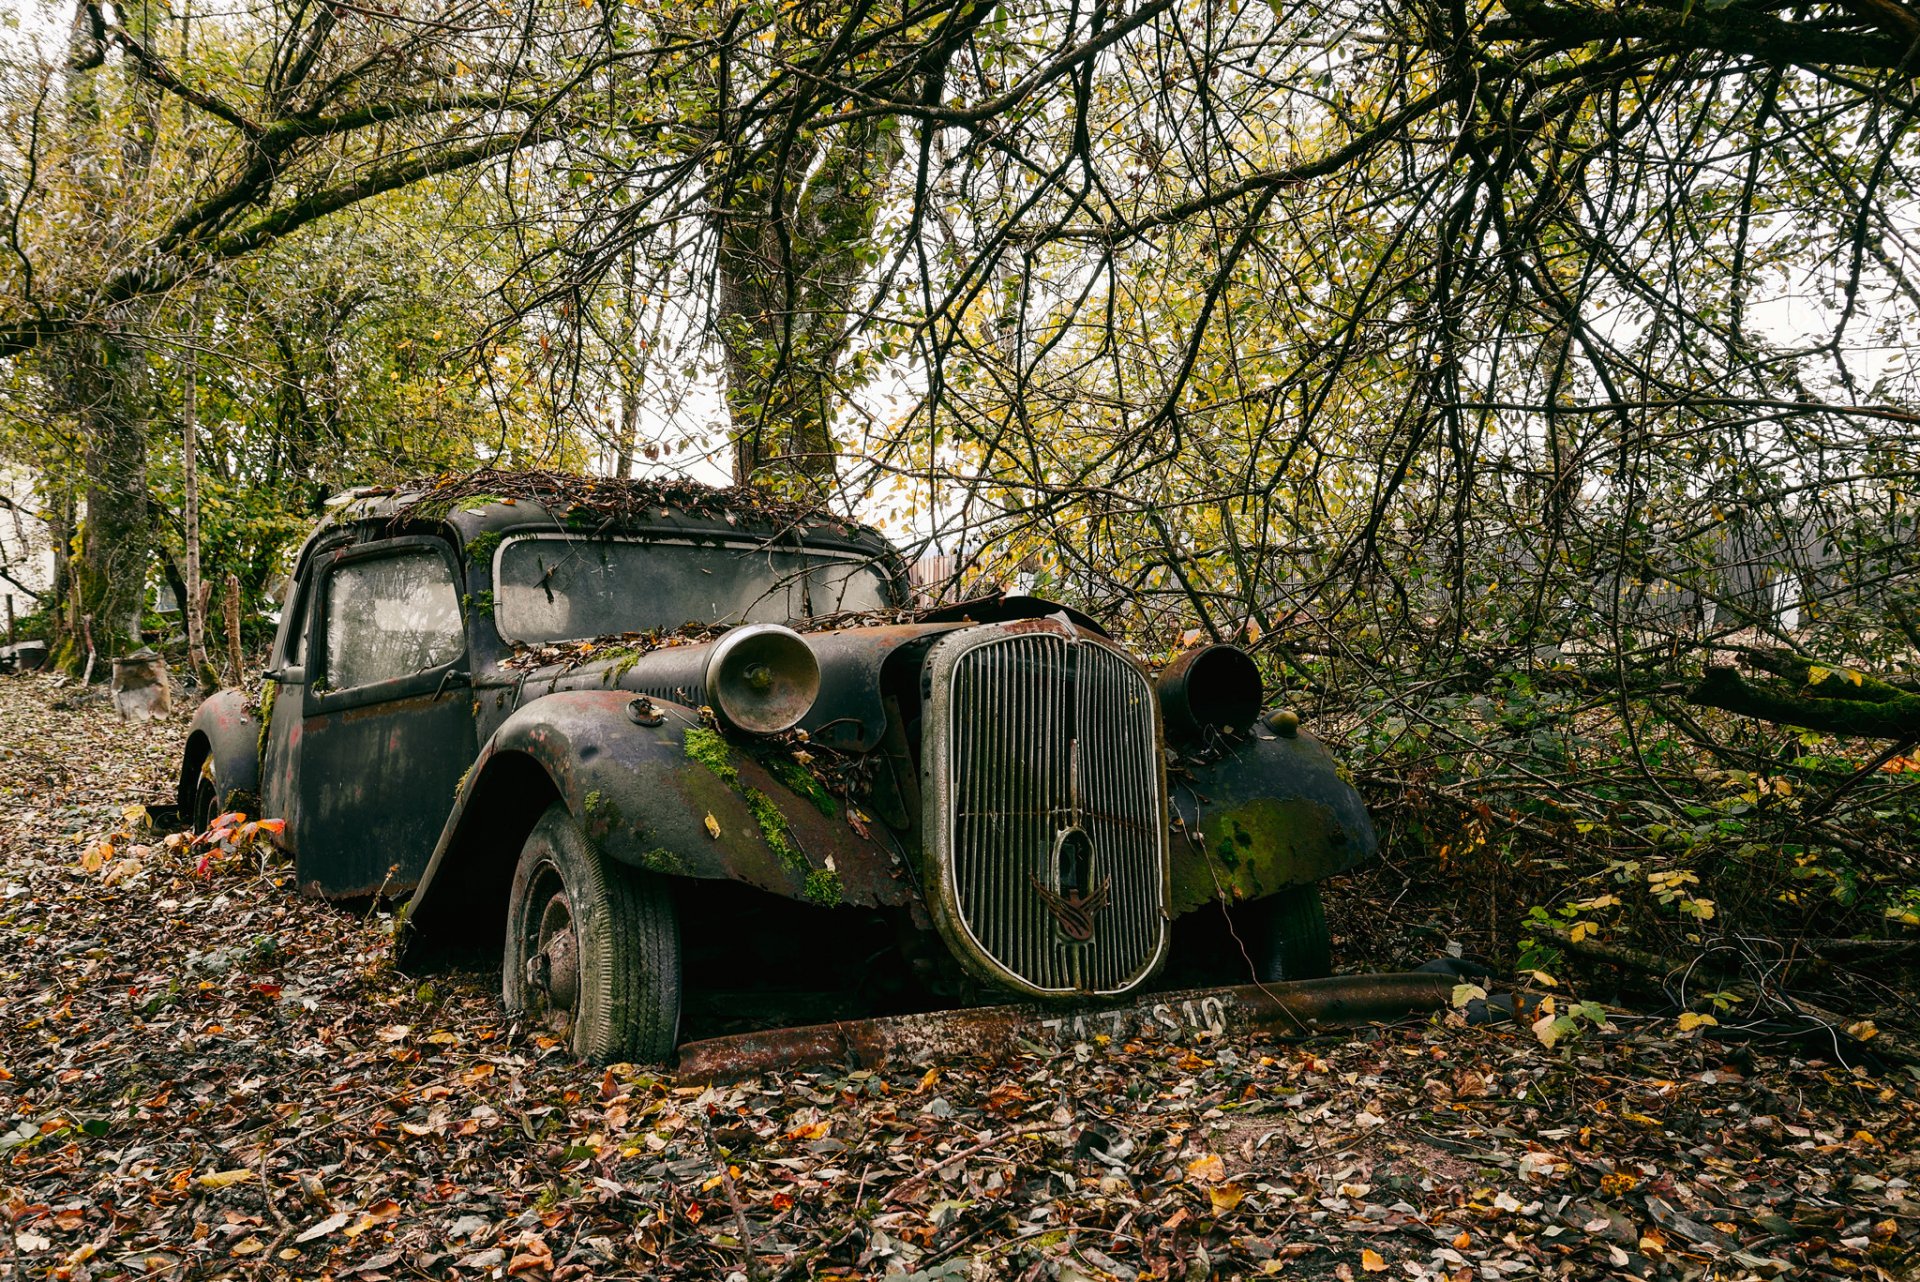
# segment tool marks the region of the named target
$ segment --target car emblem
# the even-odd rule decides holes
[[[1056,848],[1056,864],[1061,890],[1053,891],[1030,873],[1029,879],[1043,904],[1055,919],[1068,939],[1078,944],[1091,941],[1095,916],[1107,906],[1110,895],[1110,881],[1104,878],[1098,886],[1089,887],[1093,856],[1092,842],[1083,829],[1076,826],[1061,831]]]
[[[1110,883],[1105,880],[1090,892],[1084,895],[1070,889],[1064,896],[1050,890],[1030,874],[1029,878],[1045,906],[1071,941],[1083,943],[1090,941],[1093,933],[1094,917],[1108,905]]]

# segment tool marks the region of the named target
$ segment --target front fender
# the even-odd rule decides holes
[[[801,769],[777,757],[770,764],[706,726],[693,710],[653,698],[637,721],[635,694],[617,689],[562,691],[533,700],[508,717],[484,746],[459,789],[449,819],[405,914],[404,955],[429,938],[455,948],[453,936],[480,932],[489,947],[522,840],[544,809],[559,799],[605,857],[633,867],[680,877],[730,880],[822,906],[901,904],[911,893],[890,850],[854,829],[843,805]]]
[[[1248,737],[1223,757],[1172,776],[1172,913],[1183,914],[1222,896],[1234,903],[1266,896],[1289,886],[1319,881],[1355,867],[1377,852],[1377,838],[1360,795],[1342,776],[1327,749],[1308,735]]]
[[[233,808],[237,801],[248,803],[241,807],[252,813],[258,813],[261,722],[256,708],[243,689],[231,688],[219,691],[202,702],[191,719],[178,782],[177,799],[182,817],[191,817],[195,793],[203,766],[210,762],[222,809]]]

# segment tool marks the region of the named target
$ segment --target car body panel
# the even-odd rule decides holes
[[[1270,895],[1289,886],[1319,881],[1356,867],[1377,852],[1377,838],[1363,802],[1322,744],[1308,735],[1278,736],[1262,730],[1237,740],[1215,759],[1185,767],[1170,789],[1175,839],[1172,849],[1172,912],[1181,915],[1222,897],[1234,903]]]

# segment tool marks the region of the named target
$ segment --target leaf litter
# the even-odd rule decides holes
[[[379,1278],[1060,1279],[1637,1277],[1641,1278],[1906,1277],[1916,1261],[1914,1081],[1849,1070],[1796,1044],[1725,1043],[1649,1021],[1544,1044],[1524,1028],[1467,1028],[1455,1017],[1294,1042],[1242,1039],[1169,1047],[1094,1042],[993,1064],[964,1060],[890,1072],[786,1072],[721,1087],[632,1066],[589,1068],[504,1017],[487,975],[405,976],[391,966],[388,916],[299,898],[267,824],[227,816],[212,839],[191,844],[147,831],[136,803],[169,797],[181,722],[126,728],[98,705],[59,708],[47,679],[0,678],[0,1207],[10,1225],[0,1270],[30,1278]]]

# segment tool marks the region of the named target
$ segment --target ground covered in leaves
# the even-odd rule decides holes
[[[634,1068],[586,1069],[502,1019],[489,977],[406,977],[390,966],[386,918],[297,899],[272,859],[165,845],[122,813],[130,801],[164,799],[181,722],[126,728],[100,703],[63,710],[43,677],[0,678],[0,1192],[12,1230],[0,1268],[21,1277],[995,1278],[1381,1278],[1907,1276],[1920,1230],[1909,1180],[1917,1163],[1914,1079],[1845,1069],[1804,1044],[1725,1043],[1628,1020],[1545,1047],[1525,1029],[1468,1029],[1438,1019],[1299,1044],[1089,1045],[995,1065],[959,1061],[895,1073],[792,1072],[719,1087]]]

